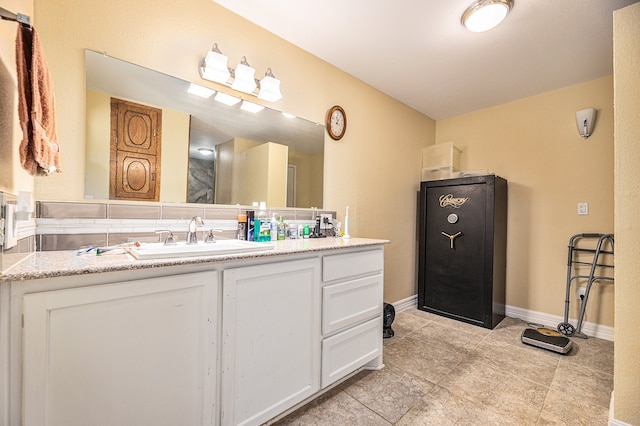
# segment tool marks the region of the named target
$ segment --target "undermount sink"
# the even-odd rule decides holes
[[[250,241],[234,240],[218,240],[214,243],[201,243],[188,245],[184,242],[179,242],[175,245],[165,245],[162,243],[144,243],[138,247],[127,248],[128,252],[138,260],[166,258],[179,258],[199,256],[204,256],[228,254],[245,253],[273,250],[274,246],[267,243],[259,243]]]

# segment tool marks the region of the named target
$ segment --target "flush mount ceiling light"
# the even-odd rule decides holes
[[[247,63],[246,57],[242,57],[241,61],[234,69],[227,66],[228,58],[220,52],[216,43],[214,43],[212,50],[208,52],[206,56],[201,62],[199,68],[201,77],[206,80],[212,81],[223,84],[235,90],[249,94],[263,100],[274,102],[279,100],[283,97],[280,91],[280,80],[275,77],[270,67],[266,69],[265,76],[259,81],[254,78],[256,70]]]
[[[502,22],[514,4],[513,0],[477,0],[466,9],[461,18],[461,22],[469,31],[476,32],[483,32],[493,28]]]
[[[198,151],[203,155],[208,156],[214,154],[214,150],[210,148],[198,148]]]

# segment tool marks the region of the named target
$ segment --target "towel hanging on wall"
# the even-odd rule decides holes
[[[58,145],[54,90],[46,60],[35,28],[20,24],[18,28],[18,32],[16,40],[16,55],[18,86],[18,113],[23,135],[19,150],[21,164],[24,169],[32,175],[46,175],[52,172],[60,172],[60,149]]]

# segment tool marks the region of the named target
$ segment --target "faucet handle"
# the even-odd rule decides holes
[[[209,229],[204,239],[204,243],[208,244],[215,243],[216,243],[216,240],[214,236],[214,229]]]
[[[168,233],[167,237],[164,242],[164,245],[167,246],[177,245],[177,244],[174,238],[172,231],[168,230],[155,230],[156,235],[157,234],[161,234]]]

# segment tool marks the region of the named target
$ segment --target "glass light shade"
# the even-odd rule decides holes
[[[257,86],[254,75],[255,75],[255,69],[243,63],[239,63],[235,69],[235,75],[233,83],[231,87],[235,90],[247,93],[252,93]]]
[[[231,74],[230,73],[227,64],[228,58],[224,55],[218,52],[213,51],[209,51],[205,59],[205,65],[202,71],[202,78],[220,83],[226,83],[229,79]]]
[[[244,100],[243,101],[240,107],[241,109],[249,112],[256,113],[264,109],[264,106]]]
[[[209,148],[198,148],[198,151],[203,155],[208,156],[214,154],[215,151],[213,149]]]
[[[461,20],[463,25],[470,31],[475,32],[483,32],[493,28],[503,21],[513,4],[513,0],[478,0],[471,5],[464,13]]]
[[[260,82],[260,90],[257,97],[267,101],[274,102],[282,98],[282,95],[279,88],[280,84],[280,80],[272,76],[266,75]]]
[[[217,93],[214,98],[215,100],[224,104],[230,106],[237,104],[242,99],[227,94],[222,92],[217,92]]]

